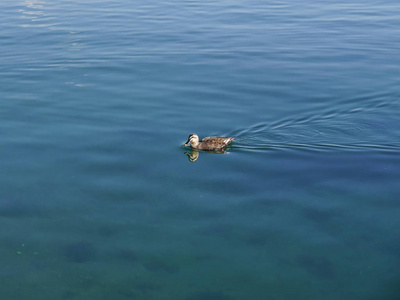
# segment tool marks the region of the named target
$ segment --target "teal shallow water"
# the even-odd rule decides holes
[[[399,120],[400,34],[397,2],[387,1],[306,3],[245,1],[241,3],[192,1],[165,2],[91,1],[85,3],[29,1],[0,5],[0,43],[1,47],[0,90],[0,216],[1,290],[4,298],[36,299],[397,299],[400,294],[400,201],[400,124]],[[192,131],[200,135],[236,135],[235,141],[225,154],[201,153],[193,163],[188,158],[189,150],[182,145]]]

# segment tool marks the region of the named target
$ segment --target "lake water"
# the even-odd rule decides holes
[[[175,300],[302,299],[400,299],[400,5],[397,0],[335,1],[194,1],[105,1],[28,0],[24,1],[3,1],[0,5],[0,221],[1,299],[171,299]],[[212,135],[237,136],[224,154],[192,151],[183,145],[191,132],[203,137]]]

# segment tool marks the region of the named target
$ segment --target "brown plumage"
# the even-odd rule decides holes
[[[191,134],[190,136],[189,134],[188,140],[185,144],[187,147],[190,143],[190,147],[194,149],[201,150],[224,150],[224,148],[236,137],[217,137],[215,136],[203,138],[203,139],[199,141],[199,137],[195,134]]]

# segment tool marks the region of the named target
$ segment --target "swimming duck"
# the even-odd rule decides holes
[[[187,146],[190,144],[191,148],[201,150],[222,150],[223,152],[224,148],[236,137],[217,137],[215,136],[203,138],[203,139],[199,141],[199,137],[195,134],[190,134],[188,138],[188,141],[183,145]]]

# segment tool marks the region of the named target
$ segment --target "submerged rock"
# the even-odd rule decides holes
[[[96,250],[93,244],[88,242],[76,242],[68,244],[64,248],[64,254],[68,261],[78,263],[84,263],[86,262],[95,260],[96,254]]]

